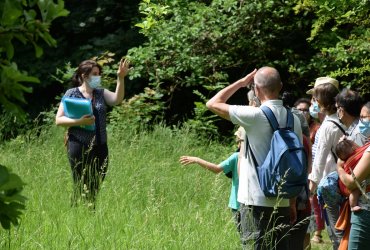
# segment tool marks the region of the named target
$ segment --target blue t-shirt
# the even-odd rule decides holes
[[[235,152],[227,159],[223,161],[220,165],[223,170],[224,173],[228,173],[232,170],[232,183],[230,195],[229,200],[229,204],[228,206],[233,209],[239,209],[239,204],[237,200],[237,196],[239,183],[239,179],[237,170],[238,160],[238,152]]]

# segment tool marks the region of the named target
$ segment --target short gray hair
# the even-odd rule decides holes
[[[272,67],[264,66],[257,71],[254,77],[255,84],[259,87],[264,89],[268,92],[271,93],[278,92],[281,90],[282,84],[279,72],[274,68]]]

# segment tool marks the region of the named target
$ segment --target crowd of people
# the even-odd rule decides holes
[[[223,118],[229,120],[244,130],[244,141],[248,141],[248,150],[242,146],[240,151],[238,168],[239,180],[238,198],[241,228],[241,241],[245,249],[310,249],[310,242],[322,243],[322,230],[326,228],[334,249],[366,249],[370,242],[370,235],[366,232],[370,227],[370,202],[368,197],[370,189],[370,124],[370,102],[365,103],[357,92],[346,88],[341,89],[338,80],[328,77],[320,77],[315,80],[314,87],[306,92],[311,98],[301,98],[293,103],[288,92],[280,93],[283,87],[278,70],[271,67],[262,67],[223,89],[208,101],[207,106],[211,111]],[[281,128],[286,126],[288,108],[294,115],[294,131],[300,139],[307,153],[308,174],[307,183],[307,192],[301,192],[296,198],[286,199],[275,197],[266,197],[261,190],[254,161],[250,158],[252,151],[259,166],[269,153],[272,133],[269,123],[259,105],[269,107],[273,112]],[[229,98],[243,86],[252,89],[248,95],[249,106],[228,105]],[[339,224],[343,222],[343,213],[347,205],[352,213],[352,217],[348,216],[344,219],[348,227],[344,228]],[[350,194],[341,193],[340,183],[350,190]],[[359,162],[347,168],[346,162],[354,162],[355,155]],[[308,228],[310,223],[314,223],[313,230]],[[315,219],[310,220],[312,212]],[[313,236],[310,241],[311,232]]]
[[[317,77],[313,88],[306,91],[310,98],[300,98],[294,101],[291,94],[281,92],[283,86],[279,73],[275,68],[266,66],[252,72],[221,90],[206,103],[207,108],[219,116],[230,121],[238,126],[236,134],[237,149],[229,157],[218,165],[195,156],[181,156],[179,162],[184,165],[196,164],[215,173],[223,172],[231,178],[231,187],[229,206],[234,216],[237,229],[244,249],[276,249],[289,250],[310,249],[310,241],[321,243],[325,224],[334,249],[367,249],[370,244],[370,208],[370,102],[365,103],[357,92],[346,88],[341,89],[339,82],[335,79],[328,77]],[[129,62],[125,60],[120,62],[117,73],[117,85],[115,93],[100,87],[102,67],[92,60],[87,60],[80,64],[72,79],[76,86],[66,91],[65,97],[90,100],[93,112],[78,118],[69,117],[64,106],[60,104],[56,117],[56,124],[68,128],[66,146],[75,188],[71,205],[75,205],[82,196],[93,208],[100,184],[104,180],[108,165],[108,154],[106,124],[106,106],[120,104],[124,95],[124,79],[129,70]],[[263,162],[270,150],[273,131],[263,110],[263,106],[268,107],[273,113],[280,128],[287,127],[287,116],[293,113],[293,124],[292,129],[301,142],[307,157],[307,184],[297,196],[292,198],[267,197],[261,189],[256,168]],[[249,88],[248,105],[231,105],[227,102],[233,94],[243,87]],[[85,128],[91,125],[95,126],[92,131]],[[344,211],[351,211],[346,218]]]

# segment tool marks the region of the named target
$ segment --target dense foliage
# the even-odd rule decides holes
[[[199,110],[199,104],[194,105],[194,101],[204,101],[227,83],[234,81],[255,68],[265,65],[276,66],[281,72],[286,89],[295,92],[297,97],[301,97],[317,77],[328,75],[335,77],[345,86],[352,87],[364,93],[369,92],[369,46],[369,1],[281,1],[265,0],[245,1],[225,0],[203,1],[159,1],[143,0],[140,5],[140,10],[143,15],[142,21],[137,25],[148,40],[142,46],[130,49],[129,55],[135,63],[135,70],[131,77],[148,79],[151,91],[162,98],[167,121],[175,123],[195,107]],[[148,96],[144,95],[140,98],[136,97],[132,102],[147,102]],[[200,117],[208,116],[205,109]],[[241,103],[247,98],[242,97]]]
[[[317,77],[328,75],[336,78],[345,86],[358,90],[363,94],[369,93],[369,16],[370,2],[366,0],[355,1],[294,0],[275,1],[271,0],[202,0],[131,0],[120,2],[113,0],[79,1],[70,0],[26,1],[15,1],[5,0],[0,5],[0,9],[3,14],[0,29],[0,36],[8,38],[0,40],[2,73],[0,77],[11,78],[14,84],[9,85],[2,79],[0,87],[13,86],[6,91],[0,91],[2,121],[0,123],[0,137],[11,138],[19,128],[19,118],[15,119],[14,113],[24,108],[32,120],[41,112],[56,104],[55,98],[65,91],[69,83],[68,77],[80,61],[89,58],[101,58],[110,55],[111,60],[104,71],[106,87],[114,88],[111,74],[120,58],[127,53],[134,66],[126,85],[128,100],[113,114],[116,118],[125,117],[138,122],[151,124],[164,120],[169,124],[184,122],[201,132],[207,130],[209,136],[217,133],[217,127],[227,132],[232,126],[211,115],[204,106],[205,101],[226,84],[234,81],[254,69],[266,65],[276,66],[281,73],[285,88],[293,92],[296,97],[301,97]],[[30,36],[27,30],[11,39],[7,35],[12,22],[36,30]],[[246,89],[233,96],[230,103],[246,103]],[[26,81],[39,82],[31,91],[30,84],[22,84]],[[41,55],[41,47],[45,52],[41,60],[33,55]],[[23,35],[30,41],[24,45]],[[16,75],[8,70],[18,70]],[[71,13],[65,18],[67,10]],[[10,108],[12,113],[4,112]]]
[[[6,62],[6,49],[4,36],[12,30],[6,25],[12,20],[16,27],[20,28],[23,33],[16,29],[12,33],[15,38],[10,41],[14,50],[12,57],[12,67],[16,66],[23,75],[20,80],[21,75],[11,73],[2,75],[11,76],[13,81],[19,81],[20,86],[2,80],[0,84],[0,100],[3,93],[8,98],[10,94],[15,96],[7,102],[0,101],[0,113],[2,117],[0,124],[0,141],[16,137],[19,133],[23,133],[40,121],[40,112],[48,110],[58,102],[58,96],[69,87],[70,79],[64,78],[62,82],[60,74],[65,74],[64,70],[69,67],[68,75],[82,60],[98,56],[103,57],[107,54],[109,50],[114,52],[114,61],[125,55],[128,49],[140,43],[141,39],[137,31],[131,28],[131,24],[137,14],[137,7],[139,0],[129,0],[122,2],[111,0],[85,1],[65,0],[35,0],[31,1],[17,0],[0,1],[0,14],[3,21],[0,25],[0,44],[1,62]],[[140,90],[144,88],[135,83],[127,85],[127,93]],[[30,40],[26,43],[16,40],[23,36]],[[34,33],[28,32],[26,28],[31,28]],[[5,86],[13,86],[5,91]],[[25,83],[26,80],[35,82],[31,83]],[[53,16],[56,12],[60,16]]]
[[[35,55],[38,59],[42,56],[43,50],[39,43],[44,42],[50,46],[56,47],[56,40],[50,35],[49,30],[52,21],[59,17],[68,15],[68,11],[64,9],[64,4],[63,0],[58,0],[58,4],[51,0],[39,1],[4,0],[0,4],[0,54],[1,58],[0,63],[0,102],[1,106],[0,110],[11,111],[19,118],[24,118],[25,114],[21,108],[20,103],[26,103],[24,94],[32,92],[32,88],[25,83],[39,83],[39,81],[35,76],[30,76],[23,70],[18,68],[17,63],[13,60],[16,48],[14,47],[15,40],[25,45],[29,43],[33,45]]]
[[[57,43],[55,39],[50,35],[50,28],[51,24],[56,18],[68,15],[68,11],[64,8],[64,4],[63,0],[58,0],[56,4],[53,0],[35,1],[6,0],[0,2],[0,114],[2,118],[0,122],[0,140],[10,138],[16,135],[22,130],[27,131],[27,128],[23,130],[25,125],[31,123],[26,119],[32,119],[23,108],[27,102],[26,95],[32,91],[35,84],[41,84],[38,77],[27,72],[28,67],[20,66],[19,68],[15,55],[21,48],[31,44],[32,48],[31,52],[23,56],[40,59],[44,52],[43,47],[44,43],[51,47],[56,47]]]
[[[370,12],[370,1],[364,0],[342,0],[338,1],[312,0],[304,0],[295,7],[297,13],[311,13],[315,14],[310,35],[307,39],[312,47],[318,51],[311,59],[307,67],[315,70],[321,75],[329,75],[340,80],[343,85],[357,90],[364,94],[370,94],[370,39],[370,22],[369,18]]]

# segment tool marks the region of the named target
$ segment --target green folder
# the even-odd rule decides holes
[[[92,106],[92,102],[88,99],[69,97],[64,97],[62,98],[62,102],[64,109],[65,115],[70,118],[77,119],[78,119],[85,115],[93,115]],[[91,125],[79,126],[85,129],[90,130],[95,130],[95,124]]]

